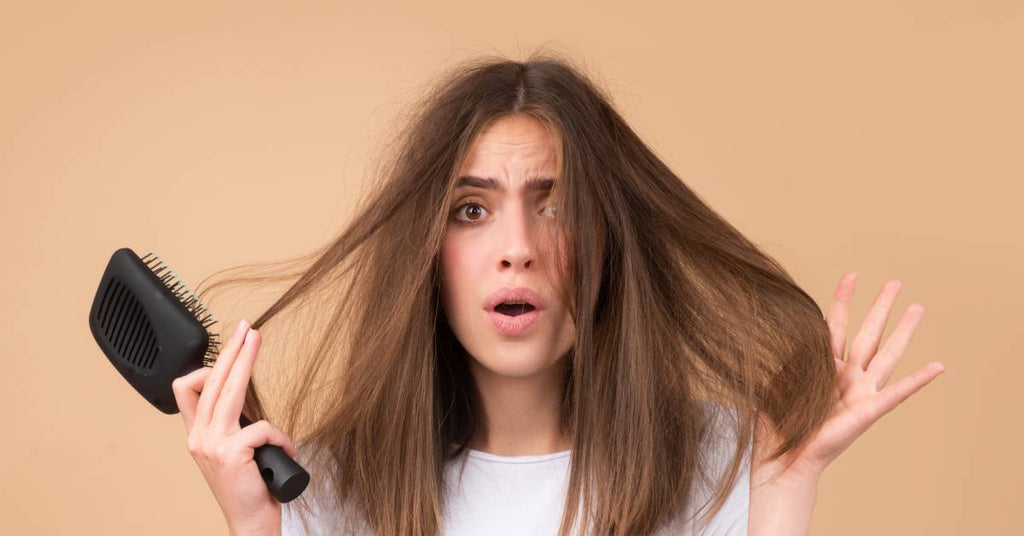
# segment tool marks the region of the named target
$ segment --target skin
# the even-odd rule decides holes
[[[470,368],[480,390],[484,421],[481,433],[469,443],[471,448],[500,455],[540,454],[570,450],[570,442],[558,432],[563,367],[576,334],[572,317],[554,295],[561,282],[548,280],[546,272],[560,256],[540,238],[543,227],[553,223],[547,192],[525,190],[525,181],[531,178],[558,178],[555,138],[538,120],[524,116],[510,116],[496,120],[476,138],[458,175],[495,179],[504,191],[469,186],[456,189],[440,257],[444,313],[457,338],[470,355]],[[524,334],[508,337],[497,330],[484,306],[489,294],[502,287],[529,286],[545,299],[546,309]]]

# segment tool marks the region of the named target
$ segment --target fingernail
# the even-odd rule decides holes
[[[240,320],[240,321],[237,328],[236,333],[238,335],[245,333],[248,329],[248,322],[244,318]]]

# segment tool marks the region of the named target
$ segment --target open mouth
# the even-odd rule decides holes
[[[494,309],[495,312],[505,315],[513,317],[525,314],[536,309],[533,305],[523,302],[504,302],[497,305]]]

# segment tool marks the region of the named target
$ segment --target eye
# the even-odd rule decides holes
[[[548,215],[552,217],[557,217],[557,206],[555,205],[548,205],[544,210],[543,212]]]
[[[476,223],[481,217],[481,211],[486,211],[481,204],[474,202],[467,202],[459,206],[454,210],[454,214],[457,220],[467,223]],[[471,216],[469,220],[456,217],[463,211],[463,209],[469,207],[476,207],[469,212],[477,216]]]

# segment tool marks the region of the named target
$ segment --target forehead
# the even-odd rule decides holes
[[[538,120],[527,116],[510,116],[496,120],[483,130],[472,143],[459,174],[498,179],[499,183],[520,182],[532,177],[542,176],[551,177],[557,175],[558,171],[556,136]]]

